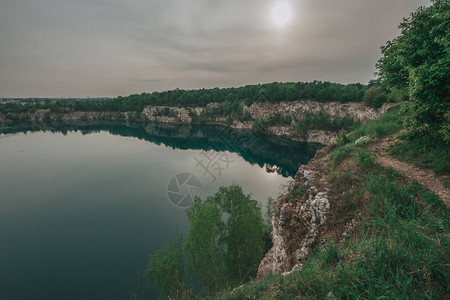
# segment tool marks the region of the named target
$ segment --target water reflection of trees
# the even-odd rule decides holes
[[[315,143],[300,143],[277,137],[265,135],[257,135],[250,131],[234,129],[221,126],[203,125],[184,125],[153,123],[132,123],[120,121],[71,121],[69,122],[35,123],[23,123],[9,124],[5,127],[0,128],[0,133],[7,134],[34,132],[40,131],[57,133],[80,132],[84,134],[90,134],[105,131],[117,136],[133,137],[150,142],[157,145],[164,145],[175,149],[190,150],[204,150],[227,151],[238,154],[251,164],[256,164],[270,172],[276,172],[286,177],[294,176],[299,166],[308,162],[323,145]]]

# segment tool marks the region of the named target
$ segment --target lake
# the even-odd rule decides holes
[[[265,207],[268,197],[277,197],[281,186],[287,184],[301,164],[306,164],[322,146],[318,144],[298,143],[284,139],[216,126],[192,125],[135,124],[122,122],[74,122],[68,123],[3,125],[0,132],[0,299],[128,299],[134,293],[137,299],[153,299],[159,297],[151,286],[147,286],[143,274],[150,254],[164,245],[170,236],[187,231],[188,222],[184,210],[196,194],[203,198],[215,193],[220,186],[238,183]]]

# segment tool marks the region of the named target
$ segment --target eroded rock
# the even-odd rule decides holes
[[[322,239],[322,229],[327,220],[328,215],[330,211],[330,205],[327,186],[326,182],[321,181],[322,173],[320,167],[312,163],[300,167],[295,179],[290,188],[304,191],[303,195],[294,197],[288,192],[285,193],[278,197],[273,206],[273,213],[272,224],[273,228],[272,235],[273,246],[267,254],[261,263],[258,272],[258,278],[261,278],[270,273],[288,274],[294,269],[298,269],[302,266],[302,261],[307,258],[312,248]]]

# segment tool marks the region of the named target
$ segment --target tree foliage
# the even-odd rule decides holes
[[[234,184],[228,187],[221,187],[217,193],[211,198],[207,199],[207,203],[212,202],[217,206],[224,220],[222,230],[218,240],[221,247],[226,250],[224,256],[225,270],[230,282],[236,283],[240,283],[249,279],[255,275],[260,262],[264,255],[264,224],[261,212],[260,204],[248,194],[244,194],[240,186]]]
[[[188,271],[192,279],[199,283],[203,291],[209,294],[218,289],[223,283],[224,272],[223,268],[224,250],[218,242],[220,236],[223,229],[223,225],[220,212],[217,206],[210,201],[203,203],[197,198],[193,206],[187,210],[189,221],[189,232],[184,246],[184,250],[186,254]]]
[[[335,131],[340,130],[350,130],[356,127],[359,123],[358,121],[346,116],[342,117],[337,116],[332,119],[329,115],[321,112],[316,114],[308,112],[305,115],[304,119],[300,120],[296,123],[296,130],[301,134],[306,137],[309,130],[317,129],[318,130],[331,130]]]
[[[407,90],[413,103],[406,108],[407,116],[405,124],[412,137],[419,136],[431,136],[438,140],[450,142],[450,58],[450,5],[448,0],[433,0],[431,7],[422,7],[413,13],[400,24],[401,34],[393,40],[388,42],[382,48],[383,57],[379,60],[377,67],[383,83],[392,89]]]
[[[221,187],[217,193],[203,201],[197,198],[192,206],[187,211],[189,222],[188,234],[181,248],[179,243],[170,243],[151,257],[148,265],[146,274],[154,281],[154,285],[162,294],[171,297],[192,291],[189,286],[200,287],[200,294],[210,296],[224,288],[233,286],[249,280],[255,276],[260,262],[265,252],[265,239],[267,227],[263,220],[259,203],[249,195],[244,193],[240,186],[233,184],[227,187]]]
[[[185,294],[188,289],[185,284],[185,277],[183,257],[182,251],[184,238],[181,236],[177,236],[169,241],[167,245],[153,254],[146,269],[145,274],[153,283],[156,289],[166,296],[173,298],[177,298],[182,295]]]
[[[270,113],[266,119],[264,119],[258,118],[253,121],[252,126],[252,130],[256,132],[260,132],[262,133],[266,132],[269,127],[276,126],[287,126],[291,125],[292,121],[292,117],[289,115],[284,115],[280,113],[276,112],[278,113]]]
[[[181,106],[186,107],[199,106],[203,107],[210,103],[230,103],[221,107],[222,111],[233,112],[239,118],[244,118],[243,112],[239,111],[234,103],[243,102],[250,106],[253,102],[270,102],[275,103],[283,101],[311,100],[322,102],[360,102],[368,86],[358,83],[345,85],[336,83],[317,81],[312,82],[289,82],[283,83],[277,82],[254,85],[248,85],[236,88],[221,88],[190,90],[173,89],[169,91],[135,94],[124,97],[120,96],[114,99],[100,100],[83,100],[79,101],[67,100],[61,100],[54,103],[50,101],[40,102],[30,102],[25,105],[17,104],[0,105],[0,112],[6,112],[27,111],[39,109],[51,109],[52,112],[79,111],[132,111],[141,112],[146,105],[170,106]],[[220,110],[212,113],[221,115]]]

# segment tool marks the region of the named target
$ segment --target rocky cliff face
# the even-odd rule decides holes
[[[331,118],[347,116],[359,121],[364,122],[385,112],[393,104],[386,104],[380,109],[369,108],[361,103],[346,103],[342,104],[336,102],[324,103],[309,101],[295,101],[291,102],[272,103],[268,102],[256,102],[248,107],[241,103],[243,109],[249,113],[252,119],[266,119],[270,113],[279,113],[283,115],[289,115],[293,118],[290,126],[274,126],[267,129],[267,134],[285,137],[293,140],[300,141],[314,142],[324,144],[329,144],[337,137],[337,132],[320,130],[310,130],[306,138],[295,130],[295,125],[297,121],[304,118],[307,112],[316,113],[324,113],[330,116]],[[53,113],[48,110],[37,110],[36,112],[16,113],[4,115],[0,114],[0,123],[11,121],[30,121],[34,122],[53,121],[98,120],[126,120],[163,123],[193,124],[193,116],[198,116],[207,109],[211,109],[220,104],[217,103],[211,103],[204,107],[192,107],[188,108],[178,107],[156,106],[149,106],[145,107],[141,114],[134,112],[95,112],[73,111],[58,113]],[[223,125],[238,129],[251,129],[252,125],[252,121],[241,122],[239,121],[227,122],[226,118],[221,117],[205,123],[210,124]]]
[[[327,114],[332,118],[345,116],[350,117],[358,121],[363,122],[383,114],[393,104],[384,104],[382,108],[378,109],[370,108],[361,103],[343,103],[333,102],[325,103],[309,101],[278,102],[277,103],[265,102],[255,102],[249,108],[242,103],[243,109],[247,111],[253,119],[266,119],[272,113],[279,113],[283,115],[289,115],[293,118],[290,126],[274,126],[269,128],[267,133],[278,136],[282,136],[293,140],[300,141],[314,142],[324,144],[329,144],[337,137],[337,132],[321,130],[310,130],[306,139],[296,131],[295,126],[297,121],[304,118],[307,112],[316,114],[321,113]],[[141,115],[142,120],[155,122],[188,124],[192,123],[192,115],[199,115],[206,109],[210,109],[219,104],[210,102],[206,107],[184,108],[160,106],[147,106],[143,111]],[[227,123],[225,118],[218,118],[209,124],[221,124],[240,129],[251,129],[252,125],[252,121],[244,122],[235,121],[231,123]],[[165,109],[171,111],[171,116],[161,115],[161,112]]]
[[[290,115],[295,120],[302,119],[307,112],[314,113],[324,113],[330,116],[331,118],[347,116],[359,121],[364,122],[377,116],[383,113],[390,105],[386,103],[381,109],[376,109],[365,106],[363,103],[350,103],[328,102],[326,103],[310,101],[295,101],[291,102],[282,102],[278,103],[264,102],[255,102],[247,109],[253,118],[267,118],[269,114],[278,112],[284,115]]]
[[[312,247],[319,242],[322,231],[322,227],[325,223],[330,209],[330,203],[328,195],[329,191],[329,184],[327,183],[322,171],[323,164],[313,160],[310,164],[301,166],[294,181],[289,188],[292,190],[297,190],[299,194],[295,199],[288,191],[278,197],[273,206],[273,210],[272,227],[273,225],[272,238],[273,246],[261,263],[258,272],[258,278],[261,278],[270,273],[284,273],[301,267],[301,261],[307,257]]]
[[[317,153],[315,158],[307,164],[300,167],[293,182],[289,185],[289,190],[278,197],[273,204],[272,230],[272,238],[273,246],[263,259],[258,270],[258,278],[262,278],[270,273],[285,274],[302,267],[302,263],[315,247],[323,243],[329,238],[341,240],[350,235],[357,225],[357,221],[361,214],[359,208],[352,210],[347,209],[349,204],[342,195],[357,187],[343,187],[342,182],[332,176],[334,167],[331,158],[325,155],[329,148],[324,148]],[[350,165],[340,170],[341,174],[359,167]],[[359,204],[351,203],[357,206]]]

